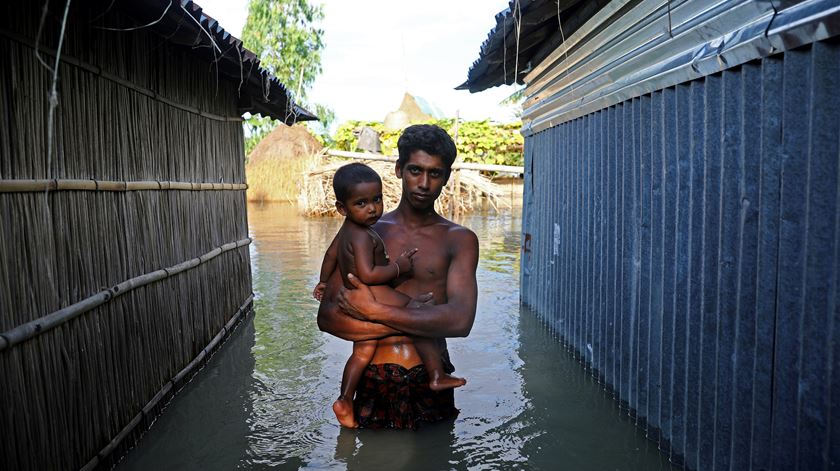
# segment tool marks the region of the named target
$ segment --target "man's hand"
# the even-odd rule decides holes
[[[348,273],[347,279],[354,287],[352,290],[342,286],[337,297],[337,302],[342,311],[351,316],[359,320],[370,321],[370,316],[375,310],[378,305],[369,287],[351,273]]]
[[[406,306],[408,308],[420,308],[426,306],[434,305],[434,297],[433,293],[429,292],[430,293],[421,294],[414,298],[412,298]]]

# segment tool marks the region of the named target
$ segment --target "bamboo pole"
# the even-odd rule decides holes
[[[458,170],[462,169],[502,173],[519,174],[524,174],[524,167],[518,166],[497,165],[457,162],[452,165],[452,170]],[[397,156],[387,156],[369,153],[353,152],[329,149],[326,154],[335,157],[349,158],[353,159],[392,162],[396,162]]]
[[[191,259],[171,267],[162,269],[132,278],[71,305],[35,320],[18,326],[0,335],[3,340],[0,344],[0,351],[3,351],[52,329],[98,307],[123,294],[135,289],[172,276],[197,266],[208,261],[225,252],[251,243],[251,238],[242,240],[219,247],[199,257]]]
[[[42,179],[38,180],[24,179],[0,180],[0,193],[13,193],[55,191],[109,191],[114,192],[137,191],[165,191],[169,190],[190,191],[237,191],[246,190],[248,186],[244,183],[185,182],[157,181],[123,181],[101,180],[63,179]]]
[[[167,398],[174,397],[178,392],[178,387],[183,385],[184,380],[192,375],[204,361],[208,360],[218,348],[224,339],[228,337],[238,323],[242,321],[252,309],[252,305],[254,297],[252,293],[206,346],[199,352],[197,356],[161,387],[158,391],[149,401],[116,436],[89,461],[86,465],[81,468],[82,471],[92,471],[111,454],[123,440],[129,436],[144,418],[153,419],[155,415],[155,411],[159,403]]]

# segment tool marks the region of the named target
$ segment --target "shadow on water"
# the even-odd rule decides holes
[[[352,345],[319,331],[315,321],[317,305],[309,293],[317,280],[322,254],[341,223],[339,219],[304,219],[286,205],[249,206],[256,315],[243,323],[211,361],[173,401],[140,443],[119,465],[123,469],[361,469],[517,469],[634,470],[669,469],[667,461],[620,413],[611,398],[584,371],[531,313],[520,312],[518,287],[520,224],[519,210],[471,215],[458,221],[477,232],[481,246],[478,280],[480,292],[476,323],[469,338],[449,340],[453,362],[470,383],[456,392],[456,405],[462,410],[457,421],[430,425],[417,432],[348,430],[339,428],[329,406],[337,395],[342,368]]]

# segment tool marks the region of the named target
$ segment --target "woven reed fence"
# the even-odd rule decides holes
[[[0,5],[0,200],[0,332],[0,375],[4,380],[0,397],[0,466],[4,469],[72,469],[110,466],[150,423],[166,401],[203,362],[252,304],[245,200],[243,138],[235,103],[237,85],[217,79],[210,66],[148,31],[114,32],[90,28],[88,19],[100,13],[83,5],[74,9],[62,52],[52,154],[48,157],[48,94],[53,74],[37,61],[34,47],[41,2],[30,5]],[[50,15],[41,38],[43,60],[52,64],[58,26]]]

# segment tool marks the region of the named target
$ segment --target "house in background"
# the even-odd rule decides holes
[[[421,123],[436,119],[440,119],[444,117],[442,112],[435,106],[423,98],[414,96],[406,92],[398,109],[392,112],[388,113],[384,119],[384,126],[387,131],[398,131],[412,124]]]
[[[840,291],[840,91],[840,8],[837,1],[637,1],[521,0],[500,14],[462,88],[475,92],[501,84],[524,83],[525,171],[521,301],[553,328],[605,388],[611,389],[623,408],[675,463],[699,470],[790,470],[834,469],[840,466]]]
[[[0,400],[0,461],[5,469],[55,469],[109,467],[153,421],[156,414],[253,305],[246,211],[242,113],[250,112],[292,123],[316,118],[293,103],[282,84],[261,67],[258,59],[191,1],[50,1],[42,18],[41,2],[4,2],[0,10],[0,209],[0,374],[4,378]]]

